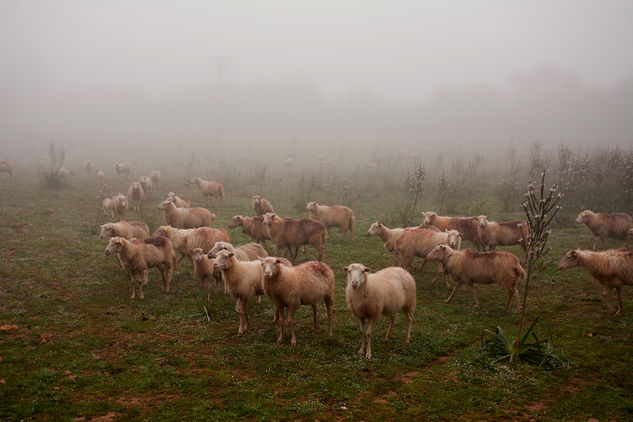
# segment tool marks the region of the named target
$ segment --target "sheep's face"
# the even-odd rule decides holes
[[[423,213],[424,219],[424,224],[432,224],[432,223],[434,219],[437,215],[435,212],[425,212]]]
[[[372,235],[376,235],[379,233],[382,226],[383,225],[379,222],[374,222],[370,227],[367,233],[367,235],[371,236]]]
[[[200,248],[195,248],[190,252],[193,260],[199,263],[203,261],[205,255],[203,250]]]
[[[436,247],[426,256],[427,260],[434,261],[440,261],[447,257],[449,253],[450,247],[446,245],[440,245]]]
[[[560,271],[561,270],[574,267],[580,265],[580,257],[579,250],[569,250],[566,254],[561,260],[557,267]]]
[[[366,274],[371,270],[361,264],[351,264],[347,267],[344,267],[343,270],[347,272],[347,282],[353,289],[357,289],[363,285],[366,279]]]
[[[103,224],[105,225],[101,225],[101,232],[99,236],[99,239],[104,239],[107,237],[112,237],[114,236],[114,232],[112,226],[109,224]]]
[[[159,209],[163,210],[167,210],[172,202],[168,200],[162,202],[156,207]]]
[[[216,257],[218,253],[224,250],[228,250],[228,244],[225,242],[220,241],[215,243],[213,248],[208,252],[208,258],[212,258]]]
[[[215,271],[226,269],[230,268],[231,264],[231,258],[234,254],[231,252],[225,250],[220,252],[216,256],[215,261],[213,267]]]
[[[306,210],[310,211],[311,212],[316,211],[317,207],[317,203],[315,202],[309,202],[308,204],[307,202]]]
[[[272,213],[269,212],[264,215],[263,223],[267,225],[270,225],[275,219],[277,217],[276,214]]]
[[[576,224],[581,224],[589,222],[593,213],[592,211],[586,210],[579,214],[576,220]]]
[[[154,236],[161,236],[169,238],[169,226],[160,226],[153,235]]]
[[[461,234],[456,230],[446,230],[447,236],[448,236],[447,241],[448,246],[449,246],[454,249],[458,249],[457,246],[459,245]]]
[[[488,217],[489,216],[481,215],[477,217],[477,222],[480,227],[484,227],[489,224]]]
[[[279,271],[279,267],[282,261],[278,258],[274,257],[266,257],[264,258],[258,257],[261,261],[262,268],[263,272],[265,278],[269,279],[276,275]]]
[[[628,233],[630,235],[628,236],[633,236],[633,228],[631,229],[630,229]]]
[[[121,251],[121,250],[123,246],[123,242],[121,238],[117,237],[112,237],[114,238],[111,238],[108,245],[105,250],[105,254],[107,255],[111,255],[116,254]]]

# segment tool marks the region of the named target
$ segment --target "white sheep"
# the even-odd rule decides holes
[[[239,260],[244,261],[252,261],[268,256],[267,252],[262,246],[257,243],[250,243],[236,248],[230,243],[226,241],[217,241],[213,247],[208,252],[209,258],[215,257],[220,251],[225,250],[234,253]]]
[[[354,212],[349,207],[343,206],[328,206],[320,205],[316,202],[309,202],[305,208],[309,211],[312,219],[319,221],[326,227],[329,237],[330,233],[330,227],[338,227],[342,234],[343,240],[348,230],[351,234],[351,241],[354,241],[354,225],[355,219]]]
[[[182,255],[178,260],[176,264],[180,264],[184,257],[188,257],[191,262],[191,251],[196,248],[200,248],[206,251],[210,250],[214,246],[216,242],[223,241],[229,242],[230,238],[224,229],[217,229],[206,227],[202,227],[191,229],[180,229],[169,226],[160,226],[154,235],[167,237],[172,243],[174,250]]]
[[[367,233],[368,236],[377,235],[380,237],[383,242],[383,247],[389,252],[393,253],[393,266],[397,265],[397,256],[394,250],[394,245],[395,239],[403,233],[405,229],[403,228],[396,228],[390,229],[380,222],[374,222],[370,227]]]
[[[195,228],[199,227],[210,226],[217,216],[204,208],[177,208],[173,202],[169,201],[163,201],[157,208],[165,211],[165,220],[167,224],[177,228]]]
[[[215,258],[209,258],[204,252],[202,248],[196,248],[191,251],[194,269],[194,276],[200,281],[201,291],[204,293],[207,303],[210,299],[210,289],[207,287],[212,276],[216,280],[215,287],[215,292],[217,295],[219,286],[222,282],[222,274],[221,270],[214,270]]]
[[[173,202],[176,206],[178,208],[190,208],[190,202],[188,198],[182,195],[177,195],[177,194],[173,192],[169,192],[166,198],[166,200]]]

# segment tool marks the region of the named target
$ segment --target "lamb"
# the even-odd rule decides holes
[[[461,246],[461,240],[460,233],[455,230],[446,230],[442,232],[424,227],[407,228],[403,234],[396,238],[394,245],[395,255],[401,258],[401,266],[405,269],[410,270],[412,266],[412,262],[415,257],[423,257],[424,260],[420,268],[422,270],[428,258],[428,254],[438,245],[448,245],[458,251]],[[435,284],[440,275],[444,275],[444,280],[446,287],[450,287],[444,273],[444,267],[438,262],[436,275],[431,284]]]
[[[9,176],[9,180],[12,181],[13,179],[13,172],[14,168],[12,163],[10,162],[12,161],[0,161],[0,172],[8,173]]]
[[[478,250],[482,250],[483,246],[479,234],[477,218],[473,217],[451,217],[439,216],[434,212],[423,212],[424,218],[424,224],[430,224],[442,230],[456,230],[462,235],[462,239],[472,242]]]
[[[144,300],[143,285],[148,282],[148,272],[149,268],[158,268],[162,278],[164,291],[168,294],[173,273],[175,257],[171,242],[166,238],[158,236],[159,237],[151,237],[142,241],[129,241],[121,237],[115,237],[111,238],[108,245],[105,250],[106,255],[116,255],[123,263],[124,268],[131,273],[132,291],[131,299],[136,298],[136,293],[135,280],[138,280],[139,299]]]
[[[270,212],[274,213],[274,210],[270,202],[264,198],[258,195],[253,196],[253,201],[252,206],[253,210],[257,216],[262,216],[267,213]]]
[[[519,244],[526,252],[526,243],[529,233],[529,227],[527,221],[518,220],[507,222],[492,222],[488,220],[488,216],[482,215],[477,217],[479,235],[485,250],[487,246],[491,252],[497,246],[509,246]]]
[[[247,330],[248,326],[247,304],[256,296],[260,296],[264,293],[262,285],[263,272],[262,267],[259,261],[239,261],[235,255],[231,252],[225,250],[218,253],[215,259],[214,270],[221,270],[223,278],[230,294],[238,302],[240,315],[238,333],[239,337]]]
[[[397,256],[394,251],[394,243],[395,239],[403,233],[405,229],[403,228],[398,228],[390,229],[380,222],[374,222],[370,227],[367,233],[368,236],[377,235],[383,240],[383,247],[388,251],[394,253],[393,260],[393,265],[396,266]]]
[[[121,194],[114,194],[111,198],[107,198],[103,200],[103,211],[105,215],[111,214],[112,218],[116,218],[117,221],[121,220],[123,214],[127,211],[128,207],[128,198]]]
[[[133,182],[128,191],[128,196],[132,202],[134,211],[140,211],[140,203],[145,201],[146,198],[144,189],[139,182]]]
[[[190,208],[190,202],[188,198],[182,195],[177,195],[177,194],[173,192],[169,192],[166,198],[166,200],[168,200],[172,202],[176,205],[177,208]]]
[[[210,289],[205,287],[213,276],[216,282],[215,287],[215,293],[217,294],[219,286],[222,282],[222,274],[221,270],[215,270],[214,268],[215,258],[209,258],[204,252],[202,248],[196,248],[191,251],[191,256],[193,261],[194,271],[194,275],[201,283],[201,289],[205,296],[207,303],[210,299]]]
[[[101,225],[101,232],[98,239],[104,239],[108,237],[121,237],[130,240],[135,238],[143,240],[149,237],[149,228],[144,222],[138,221],[130,221],[130,222],[122,220],[116,223],[108,223]]]
[[[271,239],[270,233],[268,227],[264,223],[264,216],[244,217],[240,215],[235,215],[228,224],[228,228],[231,229],[242,225],[243,232],[249,236],[258,243],[262,244],[267,251],[268,249],[266,241]]]
[[[267,251],[260,245],[256,243],[250,243],[236,248],[231,244],[225,241],[218,241],[208,252],[209,258],[215,257],[221,250],[227,250],[235,254],[236,258],[242,261],[252,261],[268,256]]]
[[[609,250],[598,252],[578,249],[568,251],[558,264],[559,270],[580,266],[586,267],[588,272],[601,284],[605,287],[602,292],[602,298],[610,312],[614,312],[614,308],[608,298],[609,293],[614,289],[616,290],[618,302],[618,307],[615,311],[615,316],[620,316],[623,310],[621,289],[623,285],[633,285],[633,251],[626,249]]]
[[[345,235],[348,231],[351,233],[351,241],[354,241],[354,227],[355,217],[353,211],[349,208],[345,206],[328,206],[320,205],[316,202],[309,202],[306,207],[309,212],[312,219],[319,221],[325,226],[328,232],[328,236],[330,233],[330,227],[338,227],[342,234],[342,239],[346,238]]]
[[[180,229],[169,226],[160,226],[154,234],[168,238],[172,243],[174,250],[182,255],[177,262],[177,266],[187,256],[191,261],[191,251],[196,248],[200,248],[208,252],[217,242],[221,241],[226,242],[230,241],[228,234],[224,229],[215,229],[207,227],[203,227],[190,229]]]
[[[209,197],[214,196],[216,200],[216,204],[221,203],[224,195],[224,190],[223,186],[220,182],[210,181],[206,181],[198,177],[191,178],[191,182],[197,184],[199,191],[204,195],[207,207],[208,207]]]
[[[319,252],[319,261],[324,261],[324,244],[327,238],[327,233],[325,227],[319,221],[308,219],[294,220],[290,218],[281,218],[273,213],[268,213],[264,215],[264,224],[268,227],[272,241],[275,245],[274,256],[279,253],[280,248],[287,248],[290,253],[293,266],[296,259],[299,247],[308,244],[312,245]],[[294,247],[294,255],[292,249]]]
[[[146,197],[150,198],[153,187],[153,183],[151,178],[147,176],[142,176],[139,178],[139,182],[143,189],[145,193]]]
[[[91,160],[86,160],[83,165],[84,168],[87,175],[89,176],[92,174],[93,164]]]
[[[519,293],[517,289],[517,282],[526,277],[526,273],[521,266],[517,257],[509,252],[498,251],[486,252],[477,252],[468,250],[457,251],[446,245],[439,245],[426,256],[428,260],[441,262],[456,283],[451,295],[444,301],[449,304],[459,287],[464,283],[470,286],[475,298],[476,306],[479,306],[479,301],[474,283],[486,284],[495,283],[508,291],[508,300],[504,310],[508,310],[514,295],[517,302],[517,309],[522,310]]]
[[[275,305],[277,318],[281,330],[276,344],[282,344],[285,324],[284,310],[288,307],[288,322],[291,332],[291,346],[295,346],[297,342],[294,327],[294,318],[296,309],[301,305],[311,305],[313,309],[313,331],[318,330],[317,315],[317,303],[323,300],[327,310],[329,330],[328,328],[328,336],[332,337],[332,315],[334,303],[335,283],[334,273],[329,266],[324,263],[316,261],[310,261],[293,267],[284,265],[282,259],[275,257],[269,257],[261,259],[261,266],[264,275],[263,288],[265,293]]]
[[[130,174],[130,167],[128,163],[116,163],[115,166],[116,173],[117,173],[119,177],[124,176],[127,178]]]
[[[366,359],[371,359],[371,336],[372,328],[376,320],[382,315],[389,316],[390,324],[384,341],[389,341],[394,322],[396,313],[401,310],[407,316],[408,324],[404,342],[409,344],[416,303],[416,284],[412,276],[405,270],[399,267],[389,267],[373,274],[369,273],[370,269],[360,264],[355,263],[343,268],[347,273],[346,301],[348,309],[359,319],[361,335],[361,345],[358,354],[365,354]]]
[[[105,177],[104,172],[99,168],[99,170],[98,168],[95,175],[96,175],[97,182],[102,186],[106,183],[104,181]]]
[[[177,228],[183,229],[210,226],[217,216],[204,208],[177,208],[173,202],[169,201],[163,201],[157,208],[165,211],[165,220],[167,224]]]
[[[631,216],[625,213],[595,213],[589,210],[585,210],[579,214],[576,220],[576,224],[585,224],[587,228],[591,231],[594,236],[593,250],[595,251],[596,247],[596,242],[599,238],[604,248],[605,242],[605,238],[613,238],[627,242],[630,235],[629,233],[633,226],[633,220]]]
[[[157,170],[153,170],[150,174],[150,178],[153,183],[157,185],[158,185],[159,182],[161,178],[161,172]]]

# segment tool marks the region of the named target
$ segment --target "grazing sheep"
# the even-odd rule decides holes
[[[135,238],[143,240],[149,237],[149,228],[144,222],[138,221],[130,221],[130,222],[122,220],[116,223],[108,223],[101,225],[101,232],[98,239],[104,239],[108,237],[121,237],[130,240]]]
[[[509,252],[498,251],[486,252],[477,252],[468,250],[457,251],[446,245],[439,245],[426,256],[428,260],[441,262],[456,283],[451,295],[444,301],[449,304],[459,287],[464,283],[470,287],[475,298],[476,306],[480,304],[474,283],[485,284],[496,283],[508,292],[508,300],[504,310],[508,310],[513,297],[516,297],[518,310],[522,310],[519,293],[517,289],[517,282],[526,277],[526,273],[521,266],[517,257]]]
[[[455,230],[446,230],[442,232],[422,226],[423,227],[408,228],[394,242],[394,252],[401,260],[401,266],[405,269],[412,270],[412,262],[415,257],[420,257],[425,258],[419,270],[424,268],[430,252],[439,245],[450,245],[454,250],[459,250],[461,246],[461,242],[460,233]],[[435,284],[440,275],[444,275],[444,282],[447,288],[449,285],[441,263],[438,263],[436,275],[431,284]]]
[[[129,165],[130,164],[122,162],[124,163],[116,163],[115,165],[115,169],[118,176],[120,177],[122,176],[129,177],[130,175],[131,170]]]
[[[107,198],[103,200],[103,209],[104,215],[108,215],[110,213],[112,217],[116,219],[117,221],[121,220],[123,214],[127,211],[128,207],[128,198],[121,194],[114,194],[111,198]]]
[[[106,255],[116,255],[123,263],[123,268],[131,273],[132,291],[131,299],[136,298],[135,280],[138,280],[139,299],[144,299],[143,287],[148,281],[148,268],[158,268],[162,277],[164,291],[168,294],[173,273],[175,257],[171,243],[167,238],[158,236],[148,238],[142,241],[129,241],[121,237],[115,237],[111,238],[108,245],[105,250]]]
[[[253,196],[253,201],[252,206],[253,210],[257,216],[262,216],[267,213],[270,212],[274,213],[274,210],[270,202],[264,198],[258,195]]]
[[[200,248],[208,252],[214,246],[216,242],[222,241],[226,242],[230,241],[228,234],[224,229],[215,229],[207,227],[203,227],[190,229],[180,229],[169,226],[160,226],[154,234],[166,237],[171,241],[175,251],[182,255],[177,262],[177,266],[186,255],[191,261],[191,251],[196,248]]]
[[[478,223],[476,217],[451,217],[439,216],[434,212],[423,212],[424,218],[424,224],[430,224],[442,230],[456,230],[462,235],[462,239],[472,242],[478,250],[483,250],[483,245],[479,236]]]
[[[262,244],[268,252],[266,241],[271,239],[270,233],[268,227],[264,223],[264,216],[245,217],[238,215],[233,217],[228,224],[228,228],[231,229],[242,225],[243,231],[246,234],[258,243]]]
[[[169,201],[163,201],[157,208],[165,211],[165,220],[167,224],[177,228],[183,229],[210,226],[217,216],[204,208],[177,208],[173,202]]]
[[[214,268],[215,258],[209,258],[204,252],[202,248],[194,248],[190,253],[193,261],[194,275],[201,282],[201,291],[204,293],[207,303],[210,299],[210,288],[208,288],[208,283],[212,276],[215,280],[215,292],[217,295],[219,286],[222,282],[222,274],[221,270],[215,270]]]
[[[95,176],[96,175],[97,182],[102,186],[105,184],[105,177],[104,173],[101,169],[97,169]]]
[[[167,200],[174,203],[175,204],[177,208],[190,208],[190,202],[188,198],[182,195],[177,195],[177,194],[173,192],[169,192],[166,198],[166,200]]]
[[[133,182],[128,191],[128,197],[131,201],[133,205],[133,211],[140,211],[140,206],[141,202],[144,202],[146,198],[144,189],[139,182]]]
[[[628,242],[629,232],[633,227],[633,220],[630,215],[623,213],[595,213],[589,210],[585,210],[579,214],[576,220],[576,224],[585,224],[587,228],[591,231],[594,236],[593,250],[595,251],[596,247],[596,242],[599,238],[604,248],[605,242],[605,238],[614,238]]]
[[[206,205],[208,208],[209,197],[214,196],[216,200],[216,205],[221,203],[223,198],[224,192],[223,186],[220,182],[210,181],[206,181],[198,177],[191,178],[191,182],[197,184],[199,190],[201,194],[205,197]]]
[[[284,310],[288,307],[288,321],[291,332],[291,346],[296,346],[296,337],[294,327],[294,318],[296,309],[301,305],[311,305],[313,309],[313,331],[318,330],[317,317],[317,303],[324,300],[327,311],[329,328],[327,336],[332,336],[332,315],[334,303],[335,283],[334,273],[329,266],[324,263],[316,261],[310,261],[293,267],[285,265],[281,259],[276,257],[269,257],[261,259],[261,266],[264,275],[263,288],[265,293],[275,305],[277,318],[280,329],[280,334],[277,340],[277,344],[282,344],[285,322]]]
[[[151,178],[147,176],[142,176],[139,178],[139,182],[143,189],[147,198],[151,197],[151,193],[153,189],[153,183]]]
[[[633,251],[627,249],[609,250],[598,252],[577,249],[568,251],[558,264],[559,270],[580,266],[586,267],[588,272],[601,284],[605,287],[602,292],[602,298],[610,312],[614,312],[614,308],[608,298],[609,293],[616,288],[618,303],[618,307],[614,314],[617,316],[621,315],[623,310],[621,290],[623,285],[633,285]]]
[[[253,261],[268,256],[267,251],[260,245],[256,243],[250,243],[236,248],[231,244],[225,241],[218,241],[208,252],[209,257],[215,257],[220,251],[225,250],[234,253],[237,258],[242,261]]]
[[[390,229],[380,222],[374,222],[370,227],[367,233],[368,236],[377,235],[382,239],[383,243],[383,247],[388,251],[393,253],[393,265],[395,266],[397,263],[397,257],[394,250],[394,243],[395,239],[403,233],[405,229],[403,228],[398,228]]]
[[[477,217],[479,235],[485,250],[487,246],[491,252],[497,246],[509,246],[519,244],[526,252],[526,240],[529,234],[529,227],[527,221],[518,220],[507,222],[496,222],[488,220],[488,216],[482,215]]]
[[[14,168],[12,163],[10,162],[12,161],[0,161],[0,172],[4,172],[9,174],[9,180],[12,181],[13,179],[13,172]]]
[[[237,301],[239,305],[240,318],[238,332],[239,337],[247,330],[248,326],[247,305],[252,298],[264,294],[262,283],[263,274],[262,267],[259,261],[239,261],[235,255],[231,252],[225,250],[218,253],[215,258],[214,269],[222,271],[222,276],[230,294]]]
[[[150,178],[153,183],[157,185],[160,181],[161,177],[161,172],[157,170],[153,170],[150,174]]]
[[[308,202],[306,208],[309,212],[312,219],[319,221],[325,226],[329,236],[330,234],[330,227],[338,227],[342,234],[342,239],[345,239],[345,234],[349,231],[351,234],[351,241],[354,241],[354,227],[355,217],[353,211],[349,208],[345,206],[328,206],[320,205],[316,202]]]
[[[88,160],[84,162],[83,166],[87,175],[90,176],[92,173],[93,168],[93,164],[91,160]]]
[[[70,176],[74,174],[74,173],[67,168],[66,167],[62,167],[57,170],[57,175],[59,179],[63,185],[68,185],[70,181]]]
[[[399,267],[392,267],[386,268],[373,274],[369,273],[370,269],[360,264],[355,263],[343,268],[347,273],[346,301],[348,308],[359,320],[361,335],[361,345],[358,354],[365,354],[366,359],[371,359],[371,334],[374,323],[380,316],[384,315],[390,317],[390,324],[384,341],[389,341],[394,322],[396,313],[401,311],[407,316],[408,324],[404,342],[409,344],[416,303],[416,284],[412,276],[405,270]]]
[[[296,259],[299,247],[308,244],[312,245],[319,252],[319,261],[324,261],[324,244],[327,238],[327,232],[323,224],[318,221],[309,219],[294,220],[290,218],[281,218],[273,213],[268,213],[264,215],[264,224],[268,227],[272,241],[275,245],[275,249],[272,255],[278,255],[280,248],[287,248],[290,253],[293,266]]]

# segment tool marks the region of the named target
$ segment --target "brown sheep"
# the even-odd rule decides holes
[[[206,205],[208,208],[209,197],[211,196],[215,197],[216,201],[216,205],[221,204],[223,199],[224,191],[223,185],[219,182],[213,181],[206,181],[198,177],[191,178],[191,183],[195,183],[197,185],[200,192],[205,197]]]
[[[257,243],[250,243],[239,247],[235,247],[231,244],[225,241],[218,241],[208,252],[208,256],[211,258],[216,256],[220,251],[225,250],[234,253],[237,258],[242,261],[252,261],[269,256],[267,252],[262,246]]]
[[[122,237],[128,240],[135,238],[143,240],[149,237],[149,228],[144,222],[138,221],[124,221],[122,220],[116,223],[108,223],[101,225],[101,232],[99,236],[100,239],[104,239],[108,237]]]
[[[160,181],[161,177],[161,172],[157,170],[153,170],[150,174],[150,178],[153,183],[157,185]]]
[[[517,309],[522,310],[519,293],[517,289],[518,281],[525,278],[526,274],[517,257],[509,252],[498,251],[486,252],[477,252],[468,250],[456,251],[446,245],[439,245],[427,255],[427,259],[441,262],[456,283],[451,295],[444,301],[449,304],[461,284],[467,284],[471,289],[475,298],[476,306],[479,306],[479,301],[474,283],[485,284],[496,283],[508,292],[508,300],[504,309],[508,310],[513,297],[517,298]]]
[[[190,208],[190,202],[188,198],[182,195],[177,195],[177,194],[173,192],[169,192],[166,198],[166,200],[167,200],[174,203],[175,204],[177,208]]]
[[[128,163],[116,163],[115,166],[115,170],[117,174],[119,177],[123,176],[127,177],[126,178],[130,176],[131,169]]]
[[[527,254],[526,246],[529,233],[529,227],[527,221],[518,220],[507,222],[496,222],[488,220],[488,216],[480,215],[477,219],[480,238],[485,250],[487,246],[491,252],[497,246],[503,246],[520,245]]]
[[[165,220],[167,224],[172,226],[172,227],[184,229],[211,226],[217,215],[204,208],[177,208],[173,202],[169,201],[163,201],[157,208],[165,211]]]
[[[86,160],[83,165],[84,168],[87,175],[90,176],[92,173],[93,168],[93,164],[91,160]]]
[[[172,243],[174,250],[182,255],[178,260],[176,264],[180,264],[184,257],[188,257],[191,262],[191,251],[196,248],[202,248],[205,252],[213,248],[216,242],[222,241],[226,242],[231,241],[225,229],[215,229],[207,227],[203,227],[190,229],[180,229],[169,226],[160,226],[154,234],[168,238]]]
[[[147,176],[142,176],[139,178],[139,182],[143,189],[147,198],[151,197],[151,193],[153,189],[153,183],[151,178]]]
[[[122,217],[124,213],[128,210],[128,201],[127,197],[121,194],[116,194],[111,197],[103,200],[103,209],[104,215],[108,215],[109,212],[112,217],[119,221]]]
[[[212,276],[215,280],[215,293],[218,294],[218,289],[222,281],[222,273],[220,269],[214,269],[215,259],[213,258],[209,258],[204,252],[202,248],[195,248],[190,252],[193,261],[194,271],[194,275],[200,282],[201,291],[205,294],[206,301],[210,301],[210,290],[207,286]]]
[[[478,250],[482,250],[483,246],[479,234],[477,218],[473,217],[451,217],[439,216],[434,212],[423,212],[424,218],[424,224],[430,224],[442,230],[456,230],[462,235],[462,239],[472,242]]]
[[[133,205],[133,211],[140,211],[141,207],[140,206],[141,202],[144,202],[146,198],[144,189],[139,182],[133,182],[128,191],[128,197],[131,201]]]
[[[10,162],[12,161],[0,161],[0,172],[4,172],[9,174],[9,180],[12,181],[13,179],[13,172],[14,168],[12,163]]]
[[[274,210],[270,202],[264,198],[258,195],[253,196],[253,201],[252,206],[253,210],[257,216],[262,216],[269,212],[274,213]]]
[[[328,206],[320,205],[316,202],[309,202],[306,207],[309,212],[312,219],[319,221],[325,226],[329,236],[330,234],[330,227],[338,227],[342,234],[342,239],[345,239],[345,234],[349,231],[351,234],[351,241],[354,241],[354,227],[355,217],[353,211],[349,208],[345,206]]]
[[[324,244],[327,238],[327,232],[323,224],[318,221],[309,219],[294,220],[290,218],[281,218],[273,213],[267,213],[264,217],[264,224],[267,225],[275,248],[273,255],[277,256],[281,248],[288,248],[291,256],[291,261],[294,265],[297,255],[300,246],[308,244],[312,245],[319,252],[319,261],[324,261]]]
[[[243,232],[253,239],[255,241],[263,245],[268,252],[266,241],[271,239],[270,233],[268,227],[264,223],[264,216],[245,217],[238,215],[233,217],[228,224],[228,228],[232,229],[242,225]]]
[[[311,261],[292,267],[284,265],[281,259],[276,257],[268,257],[261,260],[264,275],[263,284],[264,292],[275,305],[277,318],[281,330],[276,344],[282,344],[285,324],[284,310],[288,307],[288,322],[291,332],[291,346],[296,346],[296,337],[294,327],[294,318],[296,309],[302,305],[311,305],[313,309],[313,331],[318,331],[317,316],[317,303],[323,300],[327,310],[329,328],[328,336],[332,337],[332,315],[334,303],[335,283],[334,273],[329,266],[324,263],[316,261]]]
[[[104,173],[101,169],[97,169],[95,175],[98,183],[102,186],[105,184],[105,177]]]
[[[568,251],[558,264],[559,270],[580,266],[586,267],[588,272],[601,284],[605,287],[602,292],[602,298],[610,312],[614,312],[614,308],[608,298],[609,293],[616,288],[618,303],[618,307],[614,314],[617,316],[621,315],[623,308],[621,290],[623,285],[633,285],[633,251],[627,249],[609,250],[598,252],[577,249]]]
[[[170,241],[164,237],[156,236],[158,237],[151,237],[142,241],[136,240],[132,242],[120,237],[115,237],[111,238],[108,245],[105,250],[105,255],[116,255],[123,263],[123,268],[131,273],[132,291],[131,299],[136,298],[135,280],[138,280],[139,299],[144,299],[143,287],[148,281],[148,268],[158,268],[162,276],[164,292],[168,293],[175,263],[175,255]]]
[[[591,231],[594,236],[593,250],[595,251],[596,247],[596,242],[599,238],[604,248],[605,242],[605,238],[614,238],[628,242],[629,232],[633,227],[633,220],[630,215],[623,213],[595,213],[589,210],[585,210],[579,214],[576,220],[576,224],[585,224],[587,228]]]

